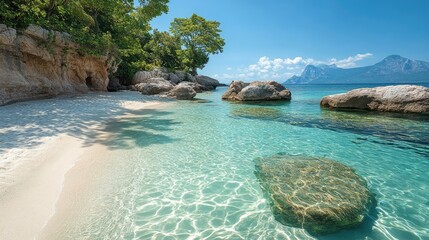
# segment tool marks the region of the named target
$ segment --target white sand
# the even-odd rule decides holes
[[[67,216],[67,205],[79,199],[79,189],[85,186],[85,182],[89,182],[103,162],[97,161],[113,151],[101,143],[109,138],[111,133],[102,129],[106,123],[115,119],[136,116],[143,109],[160,109],[164,103],[157,99],[146,98],[137,93],[127,92],[128,93],[93,94],[70,98],[46,100],[15,104],[0,108],[0,117],[4,120],[0,124],[0,239],[36,239],[43,231],[47,225],[50,232],[55,232],[55,220],[48,224],[53,217],[56,219]],[[56,214],[59,208],[61,214]]]

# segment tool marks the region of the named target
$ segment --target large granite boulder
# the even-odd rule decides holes
[[[198,93],[202,93],[200,92],[207,91],[211,90],[213,89],[208,89],[204,86],[194,82],[189,82],[185,81],[180,83],[182,85],[186,85],[191,87]]]
[[[355,89],[346,93],[327,96],[321,100],[321,106],[333,109],[358,109],[379,111],[392,112],[426,113],[429,113],[429,88],[421,86],[409,85],[399,85],[395,86],[391,86]]]
[[[164,79],[160,78],[152,78],[145,81],[147,82],[137,84],[135,85],[136,89],[144,95],[154,95],[170,91],[174,88],[174,85],[170,82]]]
[[[107,85],[107,90],[110,92],[116,92],[121,90],[125,90],[126,88],[120,84],[120,82],[119,78],[115,77],[110,77],[109,80],[108,87]]]
[[[374,203],[374,199],[367,186],[366,181],[351,168],[333,160],[298,156],[277,155],[267,158],[260,158],[256,160],[256,169],[255,173],[268,200],[276,220],[288,226],[303,228],[314,234],[323,234],[330,233],[355,226],[361,223],[371,207]]]
[[[231,100],[235,100],[239,92],[241,92],[241,90],[249,85],[249,83],[246,83],[242,81],[232,81],[227,90],[222,97],[222,99]]]
[[[144,83],[151,82],[151,79],[156,78],[161,78],[165,80],[169,80],[170,79],[170,75],[166,69],[162,68],[158,68],[151,71],[138,71],[134,76],[132,82],[133,85],[141,83]]]
[[[177,84],[183,81],[185,81],[186,77],[186,73],[182,71],[175,71],[177,72],[173,72],[169,74],[169,79],[172,83]]]
[[[208,90],[212,90],[216,89],[216,87],[220,85],[219,81],[215,79],[211,78],[207,76],[201,75],[197,75],[195,78],[196,82],[201,85],[205,87]]]
[[[193,88],[193,87],[188,84],[187,85],[184,81],[176,86],[171,90],[165,94],[166,97],[177,98],[175,99],[182,100],[189,100],[193,99],[196,95],[197,93]]]
[[[174,85],[176,85],[182,82],[186,82],[193,83],[194,88],[197,92],[206,91],[210,91],[216,89],[216,87],[221,85],[217,80],[203,75],[194,76],[190,74],[183,71],[168,72],[165,68],[159,68],[149,71],[138,71],[134,76],[132,82],[133,85],[141,83],[146,83],[153,82],[153,79],[162,79],[166,80],[170,82]]]
[[[291,100],[291,92],[282,85],[274,81],[270,81],[266,82],[257,81],[249,83],[245,83],[241,81],[233,81],[226,92],[222,97],[222,99],[229,100],[245,101],[278,100]]]

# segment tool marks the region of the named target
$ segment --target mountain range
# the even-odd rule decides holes
[[[301,76],[294,76],[283,83],[286,84],[345,84],[368,83],[416,83],[429,82],[429,62],[413,60],[396,55],[391,55],[382,60],[382,61],[371,66],[352,68],[340,68],[335,65],[307,65]]]

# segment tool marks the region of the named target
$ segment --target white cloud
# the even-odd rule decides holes
[[[357,66],[357,62],[358,62],[372,56],[371,52],[363,54],[359,54],[342,59],[333,58],[327,61],[314,60],[313,58],[304,58],[299,56],[292,58],[276,58],[272,60],[266,56],[261,57],[256,63],[244,68],[238,68],[235,74],[215,74],[215,76],[222,79],[219,80],[235,80],[239,79],[243,80],[266,79],[281,80],[285,80],[294,75],[300,75],[306,66],[310,64],[316,65],[325,64],[334,64],[342,68],[348,68]],[[233,72],[232,68],[227,68],[227,70]]]
[[[340,60],[333,58],[329,61],[329,64],[334,64],[338,66],[338,67],[345,68],[355,67],[357,62],[365,59],[366,58],[370,57],[374,54],[368,53],[364,53],[366,54],[358,54],[354,56],[351,56],[347,58]]]

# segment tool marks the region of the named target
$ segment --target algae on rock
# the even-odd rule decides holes
[[[298,156],[277,155],[267,158],[260,158],[256,160],[256,169],[255,174],[260,181],[261,186],[270,203],[271,208],[276,220],[287,226],[304,228],[311,233],[322,234],[330,233],[355,226],[361,223],[374,202],[373,197],[368,188],[365,180],[361,177],[351,168],[335,161],[328,159]]]

